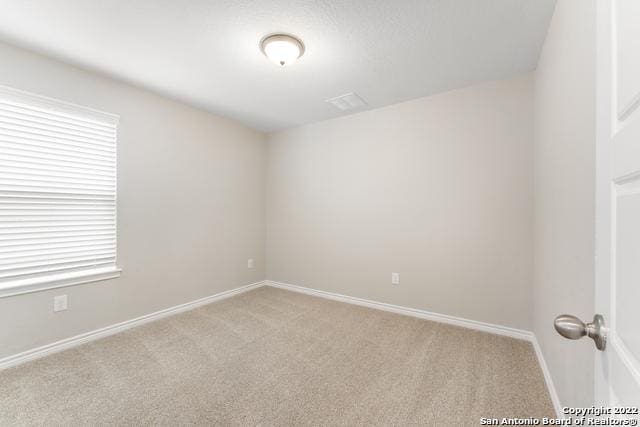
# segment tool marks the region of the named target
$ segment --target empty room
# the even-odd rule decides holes
[[[0,0],[0,426],[299,426],[639,425],[640,416],[640,4],[638,0]]]

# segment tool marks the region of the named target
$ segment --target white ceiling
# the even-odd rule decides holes
[[[556,0],[158,0],[0,0],[0,40],[26,47],[83,67],[98,71],[241,122],[258,130],[273,131],[345,114],[323,100],[355,91],[374,108],[484,81],[498,79],[535,69]],[[307,47],[304,56],[290,68],[279,68],[264,57],[257,46],[264,34],[287,31],[301,38]]]

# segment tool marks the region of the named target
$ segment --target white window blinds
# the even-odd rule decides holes
[[[75,278],[116,270],[116,148],[117,116],[0,86],[0,289],[28,286],[41,282]]]

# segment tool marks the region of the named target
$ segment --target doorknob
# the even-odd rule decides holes
[[[592,322],[586,324],[575,316],[564,314],[557,317],[554,322],[554,326],[557,332],[564,337],[569,339],[576,340],[581,338],[585,335],[593,339],[598,350],[604,351],[606,344],[606,339],[604,319],[602,315],[598,314],[595,315]]]

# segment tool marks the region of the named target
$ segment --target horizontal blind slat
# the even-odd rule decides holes
[[[51,241],[62,241],[70,239],[81,238],[104,237],[110,237],[115,240],[115,233],[111,230],[89,230],[91,231],[63,232],[35,233],[23,233],[19,235],[5,235],[2,240],[3,242],[8,244],[12,242],[27,242],[42,241],[46,242]]]
[[[35,153],[45,157],[49,155],[84,161],[89,160],[108,163],[112,161],[116,152],[106,152],[93,150],[68,149],[63,146],[54,147],[57,143],[49,143],[46,141],[40,141],[17,136],[9,135],[6,133],[0,133],[0,143],[4,150],[8,152],[25,152],[28,154]]]
[[[48,153],[41,151],[28,149],[23,147],[19,149],[13,148],[4,143],[0,142],[0,153],[4,156],[12,156],[27,159],[32,159],[40,161],[66,162],[71,163],[87,165],[93,165],[105,168],[113,168],[115,165],[115,159],[98,159],[85,157],[64,155],[64,153]]]
[[[16,141],[47,146],[57,149],[87,151],[110,154],[116,151],[115,142],[105,142],[97,141],[87,138],[82,141],[77,141],[66,138],[62,135],[45,135],[41,133],[33,132],[23,128],[11,127],[0,127],[0,137],[7,142]],[[0,126],[2,125],[0,120]]]
[[[85,143],[70,143],[58,141],[52,141],[47,139],[35,137],[30,137],[12,132],[3,129],[0,133],[0,142],[4,144],[11,144],[28,145],[37,149],[40,147],[56,151],[60,151],[74,153],[92,154],[106,156],[111,156],[115,155],[115,147],[93,147]]]
[[[112,216],[110,212],[99,211],[95,212],[90,211],[72,212],[59,211],[53,212],[42,212],[20,211],[4,211],[0,210],[0,219],[7,221],[11,218],[17,218],[22,221],[25,222],[39,218],[49,218],[52,220],[56,220],[62,218],[66,219],[74,217],[93,218],[99,217],[102,218],[108,218]]]
[[[99,245],[77,247],[55,248],[44,250],[37,250],[17,252],[8,252],[0,253],[0,260],[15,259],[21,259],[25,257],[45,256],[62,255],[69,256],[80,253],[94,251],[115,251],[116,247],[112,244],[105,244]]]
[[[56,194],[79,195],[88,194],[92,195],[115,196],[115,191],[106,191],[89,188],[77,188],[79,187],[72,188],[60,186],[54,187],[50,187],[22,184],[20,186],[16,185],[8,185],[0,181],[0,191],[11,191],[28,193],[29,192],[47,193]]]
[[[28,207],[32,206],[35,207],[58,206],[84,206],[107,207],[115,207],[115,200],[94,200],[88,199],[42,198],[33,199],[29,198],[11,197],[8,196],[4,199],[0,194],[0,206],[11,207]]]
[[[80,267],[91,267],[95,268],[102,267],[106,265],[115,263],[113,259],[109,259],[105,260],[98,260],[95,262],[83,262],[64,264],[58,264],[58,265],[49,267],[33,268],[21,270],[16,270],[0,274],[0,281],[9,278],[13,279],[29,275],[40,273],[58,273],[62,271],[76,269]]]
[[[115,237],[97,237],[92,239],[68,239],[65,241],[57,242],[37,241],[31,242],[27,241],[23,242],[4,242],[0,243],[0,252],[4,253],[11,252],[18,253],[22,251],[41,250],[56,249],[76,247],[88,247],[94,245],[115,245]]]
[[[84,257],[95,257],[93,258],[109,256],[115,256],[115,251],[112,249],[99,249],[101,250],[79,251],[70,251],[53,254],[20,256],[15,256],[0,258],[0,265],[4,266],[17,264],[21,263],[38,262],[45,260],[57,260]]]
[[[27,102],[18,102],[8,99],[2,98],[0,94],[0,105],[7,106],[26,112],[31,112],[45,118],[49,117],[60,120],[65,120],[74,123],[83,124],[86,126],[107,129],[115,129],[115,124],[101,122],[96,120],[89,120],[84,117],[76,116],[36,106]]]
[[[81,186],[81,188],[92,186],[97,188],[100,187],[108,189],[115,189],[115,184],[111,181],[87,179],[83,179],[60,177],[52,177],[48,180],[45,175],[20,174],[0,171],[0,182],[5,183],[5,186],[15,182],[17,186],[20,183],[36,183],[39,185],[55,184],[57,186],[64,186],[68,184],[70,186]]]
[[[33,192],[2,190],[0,188],[0,197],[4,197],[13,199],[30,200],[38,201],[43,200],[58,200],[62,201],[66,200],[71,201],[94,201],[98,202],[105,201],[115,201],[115,194],[107,195],[102,195],[92,194],[88,192],[81,194],[70,194],[46,192],[41,193]]]
[[[39,135],[61,139],[69,141],[86,142],[90,143],[95,142],[101,142],[107,144],[112,144],[115,139],[115,134],[109,136],[99,135],[95,135],[91,133],[57,129],[52,126],[48,126],[44,123],[36,123],[5,117],[0,115],[0,127],[4,129],[12,129],[21,132],[27,132],[35,135]]]
[[[4,161],[4,170],[7,172],[21,174],[28,174],[32,176],[40,176],[63,177],[79,179],[87,178],[88,179],[106,181],[114,183],[115,174],[111,173],[107,173],[100,171],[87,169],[83,171],[75,169],[75,170],[47,167],[34,167],[33,165],[21,164],[18,162]]]
[[[92,243],[108,243],[115,242],[115,233],[108,232],[110,233],[95,233],[82,235],[78,235],[50,237],[38,237],[14,239],[3,239],[0,243],[0,249],[9,248],[17,252],[23,248],[32,247],[36,245],[42,246],[53,247],[56,245],[78,245]]]
[[[32,205],[22,205],[18,204],[12,205],[4,204],[0,201],[0,210],[2,210],[5,215],[17,215],[22,212],[26,212],[26,215],[46,215],[51,214],[55,215],[70,214],[99,214],[103,215],[107,213],[113,214],[114,206],[104,206],[98,205],[94,206],[90,205],[54,205],[40,205],[36,206]]]
[[[0,233],[4,231],[13,232],[13,230],[22,228],[27,229],[37,229],[45,227],[60,229],[64,227],[68,228],[79,227],[106,226],[115,227],[115,218],[102,219],[90,218],[88,219],[80,220],[60,219],[53,221],[42,221],[38,220],[22,221],[4,221],[0,222]]]
[[[10,239],[14,236],[29,238],[50,235],[61,235],[65,233],[70,233],[70,234],[87,232],[98,233],[112,231],[113,226],[94,226],[80,227],[79,226],[67,228],[59,227],[37,227],[29,228],[27,227],[11,229],[0,229],[0,234],[3,238]]]
[[[105,137],[112,138],[116,135],[113,130],[95,128],[86,126],[79,123],[73,123],[69,121],[64,121],[42,115],[38,115],[0,104],[0,117],[13,120],[21,120],[26,123],[37,123],[55,128],[70,130],[90,135],[97,135]]]
[[[11,129],[19,132],[23,132],[57,138],[65,140],[69,142],[73,141],[91,144],[97,146],[112,147],[116,135],[104,135],[87,132],[77,131],[61,128],[57,126],[43,123],[36,123],[25,120],[21,120],[3,115],[0,110],[0,126],[4,129]]]
[[[96,141],[86,137],[84,140],[71,139],[62,135],[53,133],[47,134],[28,129],[3,125],[0,120],[0,138],[5,142],[21,142],[28,143],[32,145],[47,145],[51,148],[63,150],[94,151],[98,153],[110,154],[116,152],[115,141],[111,143]]]
[[[41,257],[41,259],[32,261],[4,263],[0,260],[0,272],[5,272],[15,270],[23,270],[29,268],[41,268],[80,262],[102,261],[114,258],[115,254],[114,252],[105,252],[101,254],[88,254],[71,257],[61,257],[53,258]]]
[[[4,226],[5,223],[28,225],[34,222],[46,222],[59,224],[63,224],[71,222],[84,221],[109,221],[113,219],[113,217],[109,215],[86,215],[82,216],[80,215],[58,216],[59,217],[51,216],[43,216],[45,215],[37,216],[33,215],[28,218],[25,218],[6,215],[8,216],[0,216],[0,225]]]
[[[64,160],[34,156],[30,154],[20,153],[3,153],[3,159],[19,166],[22,166],[34,168],[42,168],[42,170],[46,170],[48,168],[55,168],[58,170],[63,170],[67,169],[71,171],[80,170],[88,171],[97,170],[115,177],[115,162],[113,166],[105,165],[87,164],[86,162],[71,160]]]

